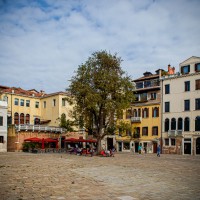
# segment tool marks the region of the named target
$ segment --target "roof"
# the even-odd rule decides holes
[[[33,97],[43,98],[51,96],[60,95],[65,95],[69,96],[69,93],[67,92],[63,92],[61,91],[53,93],[47,94],[45,94],[45,92],[41,90],[39,93],[36,89],[35,91],[35,89],[25,90],[19,87],[13,87],[1,86],[0,84],[0,93],[7,93],[19,95]]]
[[[146,80],[152,79],[159,78],[159,74],[152,74],[154,75],[140,77],[140,78],[133,80],[133,82],[136,82]]]

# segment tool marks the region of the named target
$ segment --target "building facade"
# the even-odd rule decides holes
[[[163,153],[185,154],[194,155],[200,154],[200,57],[194,57],[194,56],[179,64],[179,72],[175,74],[161,77],[162,95],[162,149]]]
[[[160,81],[160,77],[163,70],[157,70],[155,75],[150,72],[145,72],[142,77],[133,81],[135,85],[135,89],[134,93],[136,98],[131,104],[130,108],[126,110],[124,117],[123,115],[123,120],[131,125],[131,131],[128,131],[124,134],[117,134],[116,139],[118,151],[131,151],[134,153],[138,153],[138,146],[142,146],[143,151],[146,153],[155,153],[157,149],[157,145],[160,144],[161,135],[161,131],[160,114],[161,114],[160,107],[161,102]]]
[[[19,88],[14,87],[0,86],[0,99],[8,103],[8,113],[7,111],[8,119],[8,123],[9,127],[8,132],[8,150],[11,151],[18,150],[22,149],[22,144],[25,139],[31,137],[42,137],[59,138],[62,134],[65,138],[65,129],[59,127],[61,115],[65,113],[66,119],[72,120],[71,112],[73,107],[65,100],[70,96],[65,92],[60,92],[49,94],[45,94],[43,90],[39,92],[34,89],[30,90],[26,90]]]
[[[0,152],[7,152],[7,102],[3,101],[0,101]]]

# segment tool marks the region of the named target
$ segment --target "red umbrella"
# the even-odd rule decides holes
[[[58,140],[56,139],[49,138],[45,138],[44,141],[45,142],[49,143],[52,142],[58,142]]]
[[[63,141],[70,142],[79,142],[78,139],[74,138],[68,138]]]

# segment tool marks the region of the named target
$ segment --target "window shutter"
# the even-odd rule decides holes
[[[197,64],[195,64],[195,71],[197,71]]]
[[[190,65],[188,65],[188,72],[190,72]]]
[[[157,117],[159,117],[159,106],[157,109]]]
[[[152,107],[152,117],[154,117],[154,109],[156,109]]]
[[[142,109],[142,116],[144,119],[144,109]]]
[[[147,119],[149,116],[149,108],[147,108]]]

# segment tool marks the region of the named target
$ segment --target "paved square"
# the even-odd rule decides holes
[[[118,153],[113,157],[108,158],[95,156],[89,157],[55,153],[49,154],[13,153],[0,153],[0,199],[3,200],[43,199],[47,200],[51,199],[80,200],[159,200],[171,199],[182,200],[186,199],[191,200],[195,200],[200,199],[200,156],[163,155],[157,158],[155,154],[138,155],[129,153]]]

